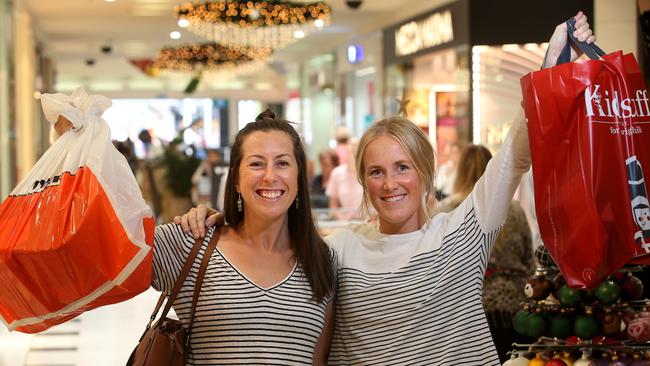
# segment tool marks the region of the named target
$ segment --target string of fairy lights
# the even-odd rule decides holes
[[[264,63],[272,53],[271,48],[257,48],[245,46],[239,46],[229,47],[218,44],[214,42],[208,43],[198,43],[182,45],[177,47],[165,47],[161,49],[154,63],[155,68],[177,71],[201,71],[219,69],[230,69],[242,67],[254,63]]]
[[[245,45],[256,47],[282,48],[329,24],[331,9],[325,2],[314,2],[308,3],[276,0],[254,1],[229,1],[221,0],[198,3],[190,3],[176,6],[176,13],[179,19],[185,19],[190,22],[188,29],[199,36],[230,46]]]
[[[230,75],[251,73],[260,69],[269,61],[274,50],[285,47],[313,32],[319,31],[329,23],[331,8],[322,1],[312,2],[284,1],[280,0],[246,1],[219,0],[182,4],[175,7],[177,18],[188,23],[188,30],[210,41],[206,43],[187,44],[176,47],[166,47],[160,50],[152,66],[163,71],[182,72],[225,71]]]

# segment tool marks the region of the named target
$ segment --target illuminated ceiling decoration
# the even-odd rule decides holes
[[[228,46],[241,45],[276,49],[284,47],[312,33],[321,29],[329,23],[331,8],[323,2],[305,2],[272,0],[262,1],[233,1],[221,0],[179,5],[175,8],[178,17],[189,21],[188,29],[198,35]]]
[[[160,50],[154,62],[154,67],[161,70],[180,72],[206,72],[236,75],[250,73],[256,71],[263,67],[272,53],[271,48],[258,48],[243,46],[238,46],[228,47],[212,42],[210,43],[204,43],[188,44],[177,47],[165,47]]]

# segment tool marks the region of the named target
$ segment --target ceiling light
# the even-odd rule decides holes
[[[178,21],[178,26],[182,28],[184,28],[188,27],[190,23],[187,19],[183,18],[180,18]]]
[[[170,34],[170,38],[173,39],[180,39],[181,37],[181,33],[177,31],[172,31]]]
[[[105,0],[105,2],[112,3],[110,2],[114,2],[117,0]]]
[[[314,25],[318,28],[322,28],[324,25],[325,24],[323,20],[321,19],[317,19],[314,21]]]
[[[296,39],[301,39],[305,37],[305,33],[303,31],[299,30],[298,30],[293,33],[293,34]]]

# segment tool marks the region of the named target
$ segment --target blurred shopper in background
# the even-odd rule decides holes
[[[457,167],[461,152],[461,146],[456,142],[452,142],[445,145],[446,152],[445,155],[447,157],[446,161],[439,165],[436,177],[436,182],[437,198],[441,199],[451,195],[456,177]]]
[[[336,152],[339,158],[339,164],[347,164],[350,153],[350,149],[349,145],[351,137],[349,130],[345,127],[339,127],[335,133],[336,147]]]
[[[326,190],[326,194],[329,198],[329,206],[331,217],[337,220],[360,219],[360,208],[363,198],[363,188],[359,183],[355,163],[355,156],[358,145],[358,140],[352,138],[347,145],[348,153],[347,163],[342,164],[334,168],[331,174]]]
[[[329,199],[326,194],[326,190],[329,182],[332,171],[339,165],[339,158],[334,149],[325,149],[320,152],[318,156],[320,167],[320,174],[316,175],[312,180],[310,194],[311,194],[312,204],[314,208],[329,208]]]
[[[227,177],[227,166],[224,164],[220,150],[215,149],[208,149],[206,155],[206,159],[201,163],[192,176],[192,200],[195,205],[202,204],[212,208],[215,208],[221,211],[223,210],[223,203],[225,184]]]

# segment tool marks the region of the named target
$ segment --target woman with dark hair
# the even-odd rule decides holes
[[[206,246],[217,229],[221,235],[206,272],[192,328],[190,365],[235,363],[246,364],[325,364],[332,330],[335,263],[332,252],[318,234],[312,218],[305,155],[299,136],[289,122],[277,119],[270,110],[266,110],[253,122],[246,125],[237,135],[232,149],[226,186],[224,208],[226,226],[208,231],[204,241]],[[155,238],[153,287],[161,291],[170,291],[195,240],[184,233],[179,225],[169,224],[156,227]],[[184,287],[174,305],[175,310],[181,320],[188,320],[194,282],[186,281],[188,288]]]

